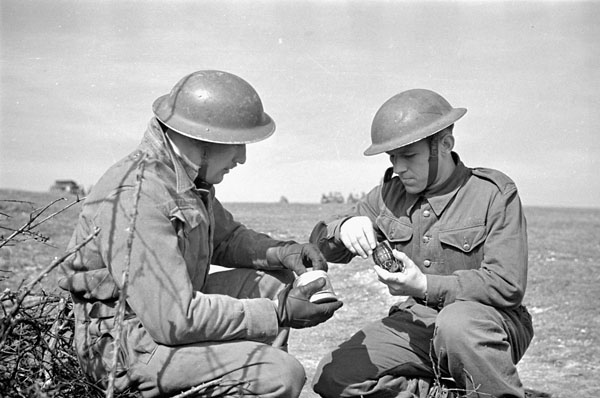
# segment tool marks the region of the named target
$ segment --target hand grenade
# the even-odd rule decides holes
[[[390,272],[403,272],[405,267],[404,268],[404,264],[393,256],[392,249],[390,245],[386,240],[382,242],[378,243],[372,254],[375,264],[386,270]]]

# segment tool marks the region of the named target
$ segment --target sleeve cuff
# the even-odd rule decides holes
[[[340,229],[344,222],[345,222],[352,217],[346,217],[331,223],[327,225],[327,236],[330,240],[330,238],[335,238],[336,240],[340,240]]]
[[[441,308],[452,303],[456,300],[456,293],[458,289],[458,278],[454,275],[433,275],[427,274],[427,302],[429,306],[433,306]]]
[[[246,321],[246,326],[247,338],[254,341],[267,342],[272,340],[278,333],[279,328],[276,311],[274,309],[272,300],[264,298],[265,299],[242,299]]]

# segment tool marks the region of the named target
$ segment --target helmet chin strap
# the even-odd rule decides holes
[[[439,143],[439,138],[437,134],[434,134],[429,141],[430,152],[429,157],[429,167],[427,184],[425,190],[429,189],[435,181],[437,177],[438,171],[438,167],[439,149],[438,151]]]
[[[198,174],[196,179],[195,182],[197,186],[201,184],[206,184],[206,180],[208,165],[208,153],[209,151],[208,146],[203,144],[202,147],[202,151],[201,162],[198,169]]]

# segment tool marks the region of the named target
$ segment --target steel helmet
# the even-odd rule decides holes
[[[226,144],[246,144],[261,141],[272,135],[275,129],[275,124],[269,115],[264,112],[262,103],[257,93],[251,85],[239,77],[226,72],[214,70],[202,70],[190,74],[181,79],[173,88],[170,93],[157,98],[153,104],[153,112],[158,119],[173,131],[191,138],[210,142]]]
[[[398,94],[392,97],[381,106],[374,117],[371,129],[371,146],[365,150],[364,155],[368,156],[378,154],[408,145],[434,134],[451,125],[465,114],[467,110],[463,108],[454,108],[440,95],[432,91],[424,89],[412,89]]]

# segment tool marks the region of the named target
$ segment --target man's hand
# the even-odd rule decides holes
[[[374,267],[380,281],[387,285],[389,291],[391,295],[412,296],[418,298],[425,297],[427,290],[427,277],[405,253],[395,250],[392,251],[395,258],[403,262],[405,269],[401,274],[396,272],[392,273],[378,266]]]
[[[377,243],[372,223],[368,217],[364,216],[355,216],[357,217],[352,217],[343,222],[340,228],[340,237],[346,248],[352,253],[366,259],[371,255]]]
[[[305,244],[291,243],[283,246],[270,247],[267,251],[267,260],[269,265],[281,265],[288,269],[292,270],[296,275],[300,275],[307,271],[306,268],[311,267],[315,270],[319,270],[328,271],[328,265],[324,256],[315,244]]]
[[[303,286],[293,287],[289,285],[282,291],[278,294],[278,306],[277,313],[280,326],[284,327],[301,328],[311,327],[321,323],[332,317],[335,311],[342,307],[343,303],[339,301],[316,304],[309,301],[310,296],[325,287],[325,282],[324,278],[320,278]]]

